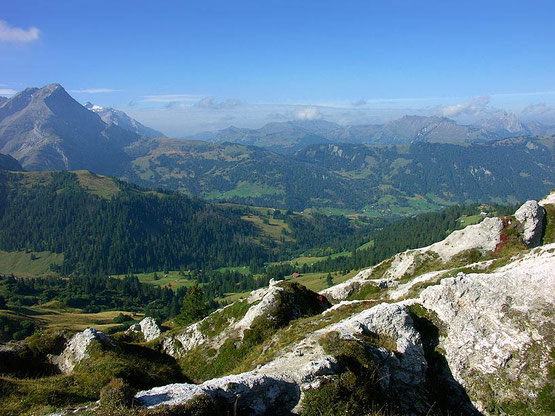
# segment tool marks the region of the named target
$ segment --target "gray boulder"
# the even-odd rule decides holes
[[[88,328],[83,331],[76,334],[70,339],[61,355],[57,356],[50,356],[51,362],[57,366],[65,374],[71,373],[75,366],[86,358],[88,357],[87,349],[91,343],[95,342],[108,343],[115,346],[114,342],[102,332],[92,328]]]
[[[136,333],[141,333],[145,341],[148,342],[157,338],[161,335],[162,331],[160,326],[153,317],[146,317],[138,323],[131,326],[127,331],[129,333],[135,332]]]
[[[541,243],[541,239],[545,213],[545,209],[534,200],[530,200],[521,206],[515,213],[515,217],[523,226],[523,242],[529,247],[533,247],[537,246]]]
[[[139,392],[135,397],[143,406],[151,408],[161,405],[177,405],[186,403],[190,400],[203,394],[207,394],[215,399],[222,399],[235,405],[243,414],[264,415],[290,414],[291,410],[299,400],[301,393],[298,385],[275,376],[252,372],[234,375],[211,380],[199,385],[193,384],[173,384],[154,388],[150,390]]]

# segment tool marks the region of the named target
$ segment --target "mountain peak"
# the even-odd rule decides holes
[[[97,105],[87,101],[84,105],[86,109],[96,114],[101,118],[103,122],[109,125],[114,125],[142,136],[151,137],[164,137],[165,135],[159,131],[153,129],[144,125],[138,121],[130,117],[123,111],[108,107]]]
[[[53,91],[58,90],[60,89],[65,91],[61,84],[57,83],[50,83],[52,84],[48,84],[41,88],[44,90],[47,91]]]
[[[125,157],[121,148],[138,139],[138,135],[116,128],[115,129],[103,122],[99,116],[88,110],[79,103],[58,83],[52,83],[39,88],[28,88],[8,99],[0,108],[0,149],[16,158],[26,169],[49,170],[67,170],[77,166],[92,170],[100,170],[112,173],[117,171],[111,163]]]

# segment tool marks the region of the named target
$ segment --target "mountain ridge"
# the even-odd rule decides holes
[[[382,126],[371,125],[345,128],[323,120],[299,120],[282,123],[269,123],[261,130],[268,144],[279,144],[277,152],[263,147],[233,143],[239,141],[250,143],[252,131],[231,127],[226,131],[234,137],[221,143],[163,138],[148,138],[104,122],[99,115],[78,103],[58,84],[49,84],[41,89],[33,88],[24,90],[0,105],[0,152],[14,156],[26,170],[86,170],[117,177],[151,188],[160,187],[183,192],[210,200],[295,209],[333,209],[340,213],[362,212],[374,216],[409,215],[468,200],[495,200],[513,203],[545,193],[555,182],[553,171],[553,146],[548,143],[549,138],[491,139],[452,144],[434,143],[435,139],[454,127],[458,139],[465,140],[475,133],[481,135],[483,130],[463,128],[447,118],[408,116]],[[379,142],[385,129],[396,134],[397,145],[376,145],[338,142],[369,135]]]
[[[99,115],[104,122],[109,125],[114,125],[137,134],[140,136],[153,137],[165,137],[165,135],[161,132],[146,126],[129,116],[125,112],[113,108],[94,105],[89,102],[85,102],[84,107],[93,112]]]
[[[0,170],[15,171],[21,171],[25,170],[23,168],[17,160],[9,155],[5,155],[0,153]]]
[[[532,135],[551,135],[555,133],[555,127],[535,122],[522,123],[513,113],[505,113],[467,125],[459,124],[455,121],[446,117],[434,116],[407,115],[383,124],[365,124],[344,126],[323,120],[296,120],[281,122],[272,122],[256,129],[240,128],[232,126],[216,132],[200,133],[192,137],[218,143],[231,142],[262,147],[280,153],[289,153],[301,150],[305,145],[327,143],[353,143],[378,145],[405,144],[417,142],[442,143],[465,143],[493,141],[505,138]]]
[[[76,101],[58,84],[50,84],[40,89],[29,88],[13,96],[0,106],[0,151],[12,155],[27,169],[32,170],[36,169],[63,170],[82,168],[105,173],[118,174],[121,160],[126,160],[126,156],[121,150],[123,146],[137,140],[139,136],[115,126],[107,126],[98,115],[86,109]]]

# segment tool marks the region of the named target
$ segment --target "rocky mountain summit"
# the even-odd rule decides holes
[[[103,122],[109,125],[115,125],[121,128],[135,133],[140,136],[153,137],[164,137],[165,135],[159,131],[146,126],[129,116],[125,112],[113,108],[100,106],[87,102],[84,107],[93,112],[99,115]]]
[[[352,143],[380,145],[402,144],[418,142],[459,143],[493,140],[508,136],[500,136],[479,126],[467,126],[461,125],[450,119],[442,117],[431,117],[408,115],[381,125],[368,124],[343,126],[323,120],[299,120],[269,123],[258,129],[252,129],[231,127],[214,133],[207,133],[201,136],[209,141],[220,143],[230,142],[263,147],[281,153],[288,153],[297,151],[310,144],[338,143]]]
[[[138,390],[131,401],[135,407],[109,414],[169,415],[178,414],[212,415],[225,414],[268,415],[284,414],[321,415],[380,415],[384,414],[405,415],[453,414],[468,415],[548,415],[553,413],[553,348],[555,329],[555,192],[538,202],[529,200],[512,216],[487,219],[450,234],[446,239],[429,246],[400,253],[319,294],[291,281],[276,281],[186,327],[163,331],[148,317],[126,332],[108,337],[92,328],[71,337],[59,355],[49,358],[69,377],[82,377],[83,371],[94,371],[108,357],[118,366],[130,359],[132,369],[157,362],[165,376],[145,383],[129,380]],[[92,410],[103,415],[106,392],[99,402],[72,414],[86,414]],[[142,340],[128,340],[133,331],[143,335]],[[123,378],[130,370],[107,372]],[[174,374],[178,365],[184,381]],[[157,367],[150,366],[151,377]]]
[[[0,105],[0,152],[11,155],[18,160],[26,170],[69,170],[77,167],[102,172],[118,173],[116,166],[126,159],[121,148],[138,139],[138,135],[114,125],[108,125],[96,114],[88,110],[72,98],[60,84],[50,84],[40,88],[28,88],[16,94]]]

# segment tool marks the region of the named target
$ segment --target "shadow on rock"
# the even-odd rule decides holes
[[[420,333],[424,350],[426,360],[428,364],[426,375],[426,383],[427,395],[431,406],[429,414],[440,415],[445,415],[476,416],[483,415],[475,407],[472,403],[464,387],[454,378],[450,368],[446,359],[436,348],[439,344],[440,330],[428,319],[411,314],[416,329]]]

